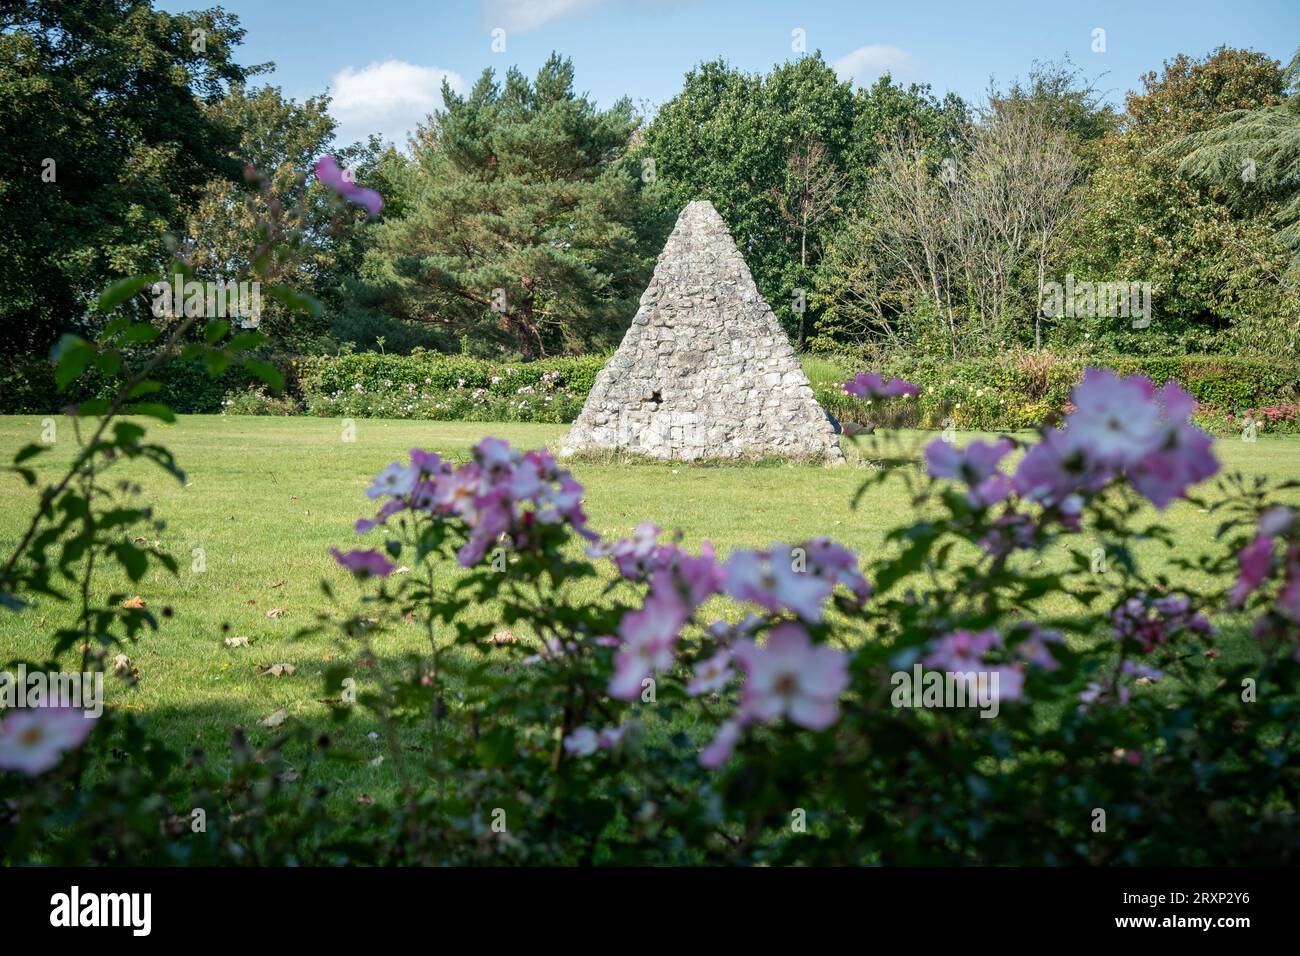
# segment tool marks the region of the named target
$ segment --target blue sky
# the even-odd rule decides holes
[[[1300,41],[1300,1],[1288,0],[1129,0],[1125,2],[1015,2],[796,0],[223,0],[222,6],[239,16],[248,34],[239,59],[247,64],[273,60],[277,68],[269,80],[297,99],[330,89],[343,143],[373,131],[402,143],[406,131],[438,104],[442,76],[463,90],[488,66],[499,72],[515,64],[531,74],[553,49],[574,59],[578,87],[604,105],[625,94],[655,106],[676,94],[685,72],[697,63],[720,56],[748,71],[763,71],[794,56],[792,31],[803,30],[808,53],[817,50],[847,78],[867,84],[887,70],[900,80],[930,83],[939,94],[951,90],[977,101],[993,76],[1001,82],[1026,73],[1035,59],[1055,59],[1067,54],[1118,105],[1143,73],[1182,51],[1199,57],[1220,44],[1258,49],[1286,63]],[[158,0],[156,6],[175,11],[213,6],[215,0]],[[505,52],[493,52],[493,30],[504,30]],[[1096,29],[1104,30],[1104,53],[1093,50]]]

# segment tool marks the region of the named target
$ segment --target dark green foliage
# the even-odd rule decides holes
[[[553,55],[531,81],[513,68],[501,84],[486,70],[466,97],[444,87],[445,105],[419,140],[400,213],[378,229],[364,268],[365,285],[353,290],[353,299],[364,309],[383,312],[407,324],[440,330],[446,347],[465,335],[502,353],[529,357],[613,346],[624,330],[647,279],[653,253],[643,239],[639,170],[624,158],[639,123],[626,99],[603,111],[573,90],[573,64]]]
[[[1186,177],[1221,188],[1235,207],[1250,214],[1269,214],[1278,227],[1277,240],[1297,253],[1292,266],[1300,265],[1300,50],[1296,52],[1283,76],[1289,93],[1280,103],[1266,103],[1254,109],[1242,108],[1223,113],[1211,127],[1197,130],[1159,147],[1158,154],[1178,159],[1178,171]]]
[[[942,156],[950,140],[968,122],[965,104],[953,94],[939,101],[923,86],[900,87],[884,76],[869,90],[854,90],[817,54],[777,65],[767,75],[750,75],[719,60],[703,64],[687,73],[681,93],[663,105],[646,131],[645,154],[654,160],[659,197],[674,217],[691,199],[710,199],[728,225],[761,291],[788,331],[795,335],[799,325],[795,289],[811,290],[821,250],[868,184],[879,148],[903,131],[913,132]],[[834,209],[804,236],[782,217],[776,195],[784,189],[789,159],[815,144],[825,149],[824,166],[845,179],[845,189],[835,198]]]
[[[91,295],[112,277],[151,270],[164,256],[163,231],[180,227],[185,209],[214,177],[238,178],[241,166],[229,159],[238,135],[209,116],[203,105],[217,102],[229,84],[242,81],[248,73],[230,59],[243,34],[235,18],[220,9],[175,15],[153,10],[148,0],[50,0],[11,2],[0,5],[0,254],[0,342],[5,352],[45,349],[83,317]],[[203,51],[193,48],[201,36]]]

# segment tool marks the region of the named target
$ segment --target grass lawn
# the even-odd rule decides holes
[[[101,596],[117,590],[139,595],[155,610],[169,605],[176,613],[128,652],[141,677],[135,689],[109,679],[108,704],[144,711],[175,746],[222,752],[231,725],[244,724],[255,742],[263,732],[256,722],[280,708],[309,723],[327,724],[320,673],[339,647],[330,637],[293,641],[291,636],[327,606],[319,585],[326,578],[344,598],[357,589],[326,553],[330,546],[354,546],[353,521],[373,509],[364,492],[372,475],[416,445],[462,459],[481,436],[495,434],[523,447],[557,446],[566,426],[359,420],[354,442],[344,442],[338,420],[187,416],[173,426],[150,425],[151,435],[171,447],[189,477],[183,487],[161,471],[132,467],[130,473],[167,524],[160,541],[181,563],[179,577],[155,570],[136,586],[108,575],[96,582]],[[693,466],[679,464],[578,462],[570,466],[587,491],[586,506],[594,527],[605,535],[623,535],[646,517],[666,528],[683,530],[688,547],[709,539],[724,555],[730,548],[828,535],[864,555],[879,549],[885,531],[908,519],[907,503],[887,489],[872,491],[855,513],[848,504],[866,471],[860,462],[839,468],[776,464]],[[67,607],[44,599],[23,614],[0,616],[0,659],[46,660],[53,630],[72,617]],[[1280,478],[1300,476],[1300,438],[1269,437],[1254,442],[1220,441],[1217,449],[1226,469]],[[36,498],[14,475],[0,475],[0,544],[8,554]],[[1180,502],[1165,515],[1186,558],[1211,545],[1216,518]],[[339,768],[342,799],[390,786],[390,769],[363,765]],[[0,452],[7,461],[22,444],[40,440],[40,417],[0,417]],[[71,427],[61,418],[55,450],[37,460],[43,478],[49,479],[73,452]],[[384,654],[426,649],[417,626],[393,633]],[[354,747],[382,749],[365,737],[376,725],[363,715],[340,729]],[[293,663],[296,674],[278,678],[257,676],[258,665]],[[251,647],[225,648],[224,636],[248,636]],[[1146,556],[1159,568],[1169,554],[1153,545]],[[919,446],[927,436],[915,433],[903,437]],[[1065,550],[1044,560],[1067,562]],[[191,570],[201,552],[204,570]],[[60,665],[75,669],[71,653]],[[1075,544],[1089,550],[1086,534]],[[1244,640],[1236,652],[1250,653]]]

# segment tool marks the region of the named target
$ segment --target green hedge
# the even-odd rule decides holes
[[[110,397],[117,393],[126,371],[109,379],[92,368],[65,393],[58,392],[53,375],[53,364],[46,356],[10,356],[0,362],[0,414],[39,414],[56,413],[71,404],[95,397]],[[151,376],[163,386],[158,396],[179,413],[215,413],[220,411],[227,392],[247,386],[254,380],[240,369],[233,369],[218,380],[211,379],[198,363],[174,361],[161,365]]]
[[[418,350],[408,355],[388,355],[373,353],[305,359],[298,362],[298,382],[303,396],[340,394],[350,391],[379,392],[410,385],[421,391],[441,392],[481,388],[500,396],[516,394],[520,388],[554,385],[585,397],[607,357],[552,358],[529,362],[495,362]]]
[[[553,358],[531,362],[495,362],[417,350],[409,355],[359,354],[308,359],[297,363],[296,375],[303,405],[308,414],[331,417],[371,417],[490,421],[571,422],[577,415],[606,359],[602,357]]]
[[[1298,430],[1288,409],[1300,401],[1300,365],[1233,356],[1065,358],[1046,353],[1018,352],[991,359],[952,362],[927,356],[890,360],[880,370],[888,376],[898,375],[922,387],[919,397],[892,405],[888,421],[882,420],[883,409],[843,394],[841,382],[868,365],[838,356],[807,356],[804,361],[819,402],[842,421],[938,428],[950,420],[957,428],[1030,429],[1064,408],[1086,365],[1106,365],[1123,374],[1144,373],[1158,384],[1177,379],[1199,401],[1198,420],[1219,432],[1233,431],[1244,413],[1277,406],[1283,410],[1268,420],[1275,431]],[[249,412],[290,413],[297,409],[320,416],[569,422],[575,418],[607,357],[600,356],[555,358],[531,362],[497,362],[416,350],[410,355],[361,354],[310,357],[268,356],[286,375],[285,398],[268,401],[239,369],[214,382],[194,363],[169,363],[158,371],[165,399],[181,413]],[[0,413],[50,413],[80,399],[108,392],[115,383],[104,381],[85,383],[78,394],[57,395],[48,358],[20,356],[0,360]]]
[[[1199,402],[1198,414],[1207,421],[1223,419],[1227,413],[1300,400],[1300,365],[1229,356],[1125,357],[1082,359],[1061,358],[1049,354],[1025,352],[984,360],[953,362],[924,358],[889,361],[881,370],[887,377],[897,375],[918,385],[922,394],[900,405],[888,424],[936,428],[950,420],[957,428],[1006,429],[1032,428],[1065,407],[1070,392],[1089,364],[1110,367],[1123,375],[1145,374],[1159,386],[1172,379],[1181,383]],[[835,384],[815,389],[821,403],[843,421],[882,424],[872,419],[882,411],[847,395]],[[846,372],[853,371],[851,363],[839,360]]]

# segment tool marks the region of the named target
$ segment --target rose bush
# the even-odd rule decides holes
[[[360,581],[357,609],[325,613],[309,630],[335,633],[345,650],[326,671],[325,700],[340,723],[364,709],[379,718],[395,789],[340,807],[329,790],[337,767],[365,759],[317,728],[284,718],[258,747],[237,727],[228,754],[175,753],[158,740],[146,715],[110,710],[94,722],[56,707],[5,711],[0,720],[0,859],[7,863],[256,864],[1154,864],[1295,863],[1300,857],[1300,693],[1300,517],[1283,499],[1300,485],[1221,474],[1212,498],[1195,499],[1192,488],[1219,473],[1210,438],[1192,424],[1193,399],[1179,386],[1092,368],[1072,392],[1068,415],[1022,449],[1010,438],[959,446],[937,438],[918,454],[895,435],[878,435],[864,487],[884,482],[914,510],[865,561],[826,537],[719,555],[707,544],[694,552],[647,520],[626,540],[605,540],[588,524],[581,485],[544,450],[525,452],[488,437],[460,464],[419,448],[375,477],[356,533],[378,541],[333,548],[334,559]],[[150,460],[184,480],[172,455],[123,414],[171,419],[151,372],[172,357],[200,360],[214,377],[235,362],[276,384],[267,363],[240,355],[261,337],[186,319],[112,397],[80,402],[77,450],[68,472],[42,489],[31,521],[0,569],[0,604],[22,614],[31,595],[76,602],[76,624],[55,630],[49,659],[46,668],[77,648],[82,670],[131,672],[109,656],[159,625],[151,609],[92,587],[96,567],[112,561],[132,580],[175,559],[146,543],[160,521],[129,480],[110,485],[104,475],[124,460]],[[84,373],[118,374],[127,351],[162,336],[156,325],[114,318],[95,341],[65,341],[54,375],[65,390]],[[1213,545],[1179,540],[1148,514],[1185,498],[1222,517]],[[915,401],[916,386],[867,372],[845,384],[844,393],[884,404]],[[1143,570],[1141,553],[1153,547],[1171,548],[1179,581]],[[155,277],[137,277],[106,292],[100,308],[109,313]],[[34,488],[39,444],[18,451],[11,469]],[[426,646],[404,647],[388,632],[419,622]]]
[[[372,810],[372,822],[422,837],[391,849],[397,862],[500,859],[523,862],[1046,863],[1294,861],[1297,854],[1296,678],[1300,663],[1300,521],[1261,484],[1230,475],[1220,480],[1223,553],[1175,561],[1225,582],[1192,595],[1141,571],[1137,543],[1175,544],[1158,524],[1141,526],[1144,505],[1163,509],[1219,470],[1208,437],[1189,422],[1193,401],[1179,386],[1092,369],[1072,395],[1074,412],[1030,446],[1009,475],[999,467],[1014,448],[1010,439],[958,448],[938,438],[925,449],[926,472],[883,470],[868,481],[897,481],[923,518],[890,533],[891,552],[867,564],[826,538],[718,557],[708,545],[691,554],[647,521],[630,540],[602,541],[587,525],[578,484],[544,451],[522,452],[489,438],[459,467],[418,449],[379,476],[369,492],[381,505],[356,530],[384,538],[382,546],[335,555],[360,578],[381,580],[343,630],[370,654],[388,622],[423,619],[430,646],[404,686],[376,689],[364,702],[389,722],[428,720],[431,746],[418,767],[404,768],[405,809]],[[969,708],[913,706],[899,679],[916,665],[986,678],[996,694],[993,720]],[[1244,608],[1258,652],[1227,663],[1212,618],[1238,628]],[[885,400],[909,394],[907,385],[867,375],[845,385]],[[1063,549],[1073,557],[1068,570],[1044,570],[1043,556]],[[604,580],[602,602],[575,593],[578,581]],[[1098,575],[1088,552],[1101,540],[1113,566]],[[512,628],[511,642],[492,642],[501,626]]]

